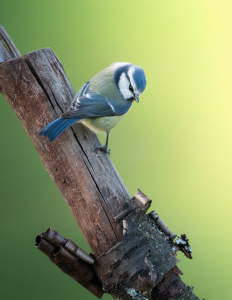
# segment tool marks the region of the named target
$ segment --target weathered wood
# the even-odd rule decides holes
[[[60,234],[56,231],[50,227],[42,234],[42,237],[55,246],[62,246],[65,248],[71,253],[78,258],[88,263],[89,264],[94,264],[94,259],[80,248],[72,241],[69,239],[67,239]]]
[[[21,56],[20,52],[19,51],[16,47],[11,39],[1,24],[0,26],[0,63],[16,58]]]
[[[126,228],[122,243],[118,244],[107,252],[96,259],[95,265],[95,269],[102,279],[102,283],[105,291],[111,294],[116,299],[127,300],[131,300],[130,289],[140,292],[141,299],[153,300],[153,288],[160,283],[166,273],[170,271],[177,263],[176,254],[177,249],[172,239],[159,230],[155,222],[146,212],[150,208],[151,200],[140,191],[131,199],[129,204],[132,212],[122,221],[126,222]],[[175,291],[175,296],[179,295],[178,291]],[[185,285],[184,291],[187,289]]]
[[[169,236],[173,236],[173,234],[166,224],[163,221],[158,215],[156,211],[155,210],[151,212],[150,211],[150,215],[154,220],[159,228]]]
[[[115,215],[119,214],[123,209],[125,201],[130,199],[129,194],[118,174],[107,155],[99,151],[94,153],[94,147],[100,144],[96,135],[81,124],[74,126],[75,134],[72,129],[66,130],[55,142],[51,143],[45,138],[38,135],[39,131],[47,124],[58,117],[70,105],[74,92],[58,59],[50,49],[42,49],[2,64],[0,71],[0,91],[8,101],[16,113],[42,159],[49,173],[62,193],[90,246],[95,255],[99,255],[110,249],[112,245],[122,240],[122,225],[114,220]]]
[[[65,238],[50,227],[48,230],[40,235],[37,236],[35,242],[35,246],[42,252],[49,257],[52,262],[56,265],[64,272],[96,296],[96,297],[101,298],[103,295],[102,285],[94,271],[93,264],[94,261],[92,257],[89,256],[73,242],[70,240]],[[78,252],[74,251],[73,247],[70,248],[70,244],[75,246],[75,248],[79,250]]]

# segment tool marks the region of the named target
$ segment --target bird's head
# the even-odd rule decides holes
[[[146,77],[144,72],[142,68],[129,63],[124,62],[126,63],[115,63],[113,64],[114,70],[114,78],[115,82],[118,87],[118,88],[125,100],[135,100],[138,104],[139,100],[139,97],[144,90],[146,86]]]

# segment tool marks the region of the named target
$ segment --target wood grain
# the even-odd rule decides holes
[[[0,26],[0,63],[16,58],[21,56],[20,52],[19,51],[16,47],[11,39],[1,24]]]
[[[107,155],[101,152],[94,152],[94,147],[100,144],[95,134],[81,124],[75,125],[73,129],[66,130],[55,142],[51,143],[45,138],[38,135],[39,131],[47,124],[62,114],[68,107],[75,94],[59,61],[50,48],[35,51],[24,56],[1,64],[0,69],[0,91],[11,105],[32,141],[50,175],[57,185],[74,216],[95,255],[99,255],[109,250],[112,246],[122,240],[122,225],[113,218],[123,210],[125,202],[129,200],[130,196],[121,179]]]

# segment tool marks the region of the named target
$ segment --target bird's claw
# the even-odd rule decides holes
[[[95,148],[94,151],[99,150],[104,152],[105,153],[110,155],[110,150],[109,148],[108,150],[106,146],[99,146]]]

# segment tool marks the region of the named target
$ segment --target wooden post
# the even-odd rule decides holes
[[[181,272],[176,266],[177,261],[175,257],[176,251],[180,249],[173,239],[171,231],[166,229],[166,233],[158,228],[155,219],[145,213],[152,201],[140,191],[131,199],[130,195],[108,156],[102,152],[93,150],[100,144],[95,134],[81,124],[77,124],[68,129],[53,144],[38,134],[43,127],[67,110],[75,94],[69,82],[61,63],[50,48],[42,49],[20,56],[19,52],[2,27],[0,28],[0,57],[0,90],[15,112],[32,141],[50,175],[58,187],[74,216],[94,254],[95,260],[93,267],[105,290],[118,300],[133,299],[173,299],[179,297],[187,300],[198,299],[192,292],[181,280],[179,276]],[[49,252],[52,248],[48,245],[49,250],[44,250]],[[160,251],[156,251],[158,246]]]

